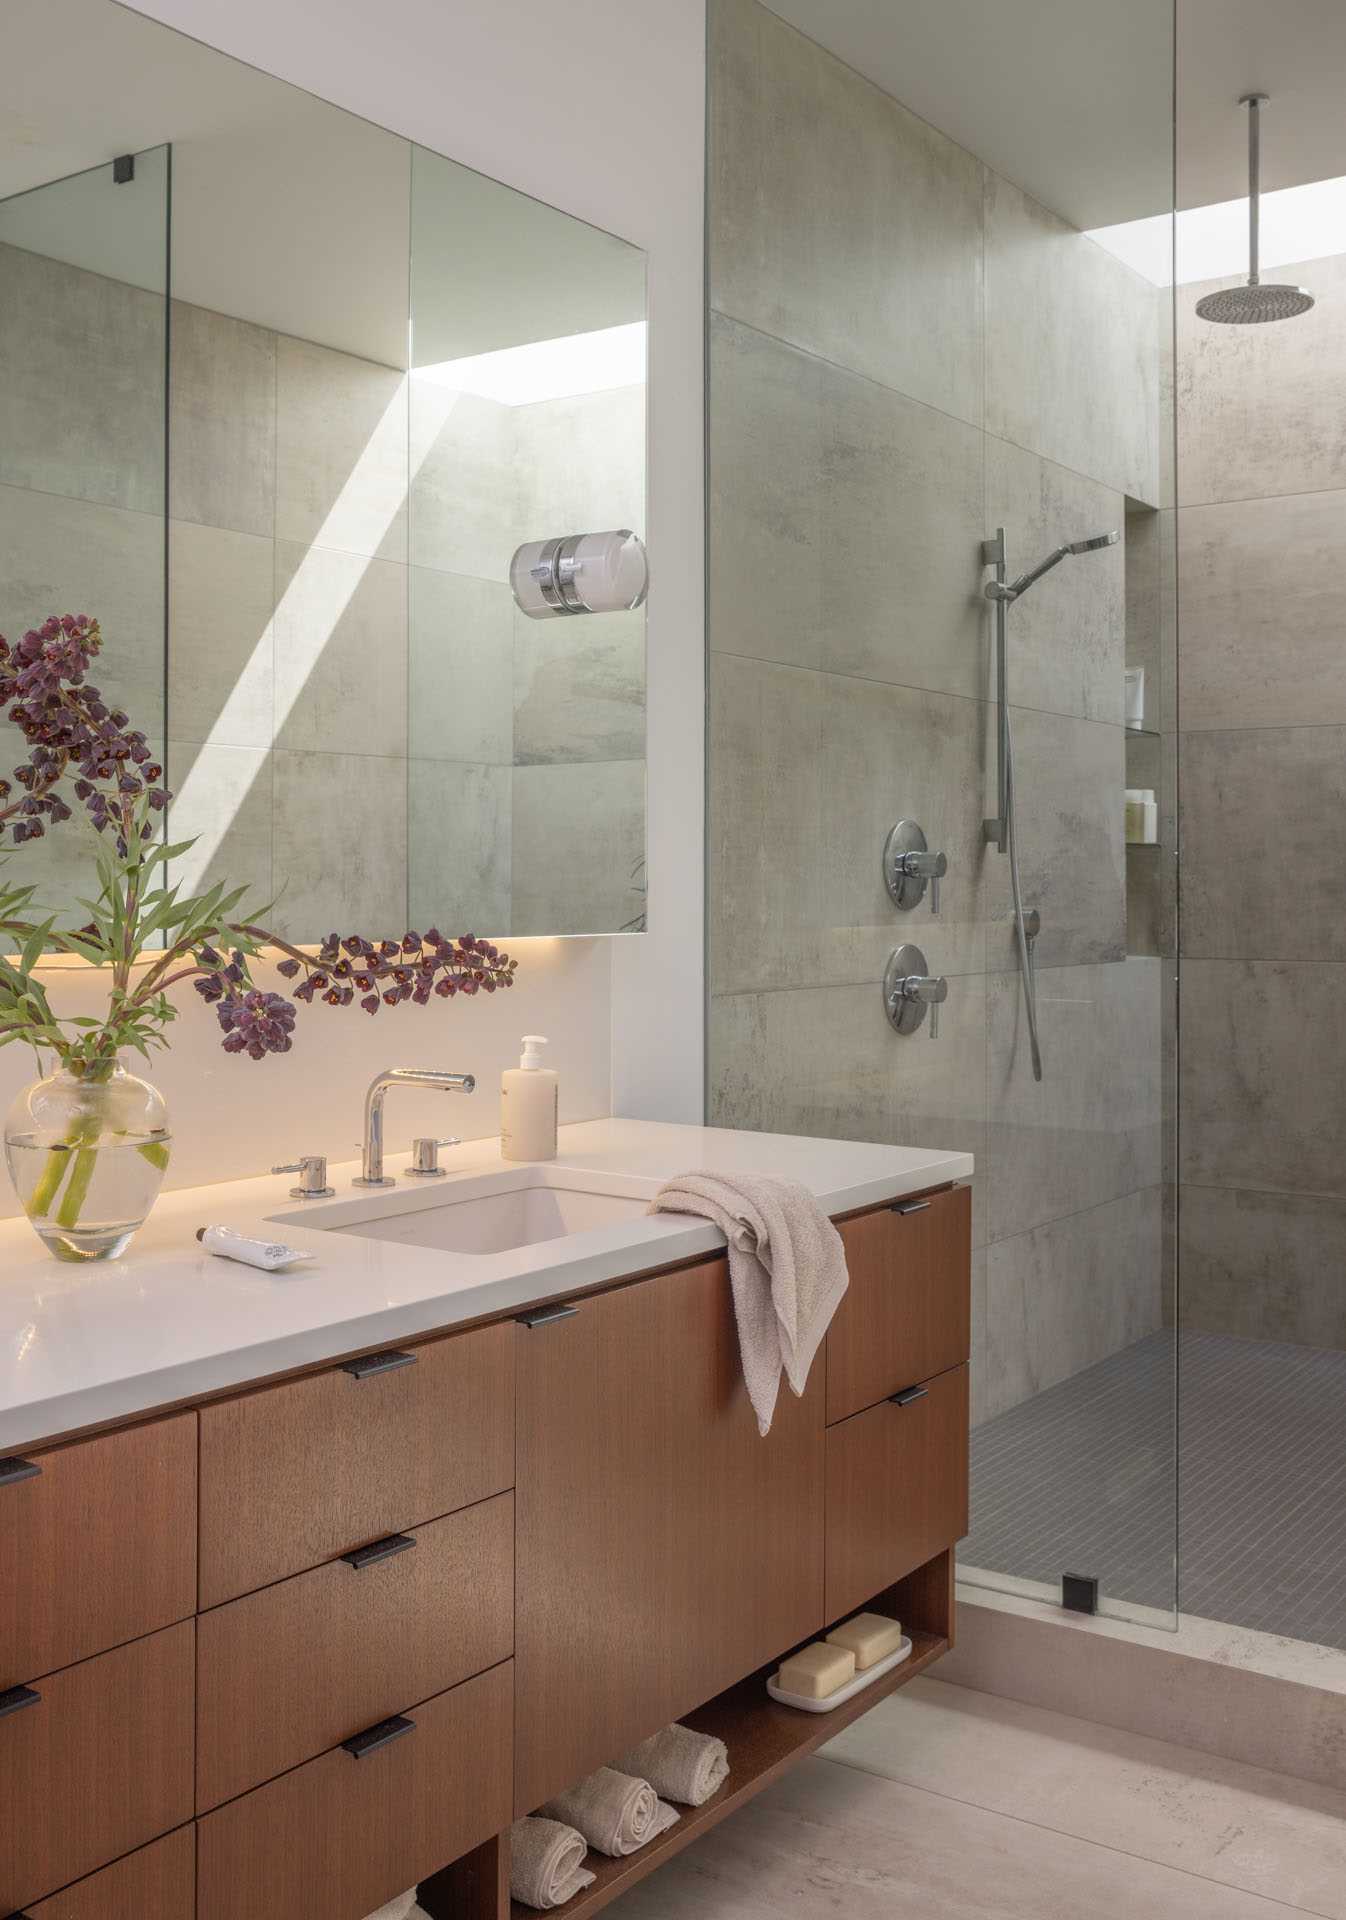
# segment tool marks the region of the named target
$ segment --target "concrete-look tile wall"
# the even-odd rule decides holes
[[[1180,704],[1182,1005],[1179,1248],[1185,1326],[1333,1347],[1346,1347],[1346,1026],[1340,1014],[1346,987],[1346,663],[1341,605],[1342,558],[1346,541],[1346,255],[1278,268],[1276,277],[1309,287],[1318,302],[1306,316],[1273,327],[1233,328],[1202,323],[1192,310],[1206,286],[1181,288],[1177,340]]]
[[[410,921],[513,934],[618,931],[643,910],[644,778],[644,613],[536,623],[515,615],[508,562],[521,539],[621,524],[644,532],[644,387],[514,407],[409,380],[398,370],[178,301],[172,304],[169,356],[162,298],[5,245],[0,260],[0,633],[76,605],[101,614],[110,654],[98,680],[163,745],[175,794],[171,837],[199,841],[172,876],[192,885],[245,880],[276,906],[273,923],[300,941],[322,936],[333,918],[390,931]],[[73,823],[44,844],[41,866],[54,897],[88,889],[86,835]],[[165,673],[164,402],[168,382],[168,653]]]
[[[751,0],[716,0],[711,9],[710,232],[710,1119],[722,1124],[966,1148],[974,1152],[974,1418],[985,1419],[1160,1325],[1160,960],[1128,957],[1122,810],[1126,571],[1122,546],[1062,566],[1013,612],[1010,675],[1025,891],[1045,920],[1038,956],[1046,1083],[1033,1083],[1010,929],[1007,861],[984,845],[981,820],[994,809],[994,715],[981,541],[1003,524],[1013,571],[1065,539],[1125,525],[1127,502],[1159,503],[1158,315],[1152,288],[933,128]],[[899,816],[917,817],[950,859],[939,916],[894,911],[879,872],[884,835]],[[951,982],[938,1040],[893,1035],[879,985],[891,947],[909,938]]]

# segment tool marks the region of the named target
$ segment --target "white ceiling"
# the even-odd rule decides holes
[[[1173,204],[1174,0],[770,0],[772,9],[1078,227],[1090,229],[1167,211]],[[1342,0],[1177,0],[1178,204],[1189,208],[1246,194],[1246,122],[1236,99],[1253,88],[1274,96],[1263,122],[1264,185],[1270,189],[1346,174],[1346,3]]]
[[[173,144],[172,292],[180,299],[395,366],[406,366],[412,150],[405,140],[108,0],[3,0],[4,61],[0,66],[0,200],[39,185],[43,190],[0,207],[0,238],[157,290],[164,282],[162,191],[154,163],[146,160],[133,187],[113,187],[106,173],[49,185],[118,155]],[[423,155],[417,160],[415,278],[418,361],[448,359],[644,317],[642,252],[439,156]]]

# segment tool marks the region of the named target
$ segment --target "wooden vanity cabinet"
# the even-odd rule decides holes
[[[817,1366],[801,1399],[783,1381],[770,1434],[761,1438],[743,1383],[726,1263],[723,1257],[575,1303],[560,1316],[516,1326],[517,1522],[515,1811],[520,1815],[823,1626],[824,1382]]]

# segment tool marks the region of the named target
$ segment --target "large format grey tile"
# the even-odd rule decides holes
[[[407,567],[343,550],[276,541],[275,682],[276,743],[288,749],[406,758],[407,746]]]
[[[433,759],[410,762],[408,790],[408,855],[409,919],[418,929],[435,924],[446,933],[504,934],[511,930],[511,771],[508,765],[472,765]]]
[[[1158,319],[1152,284],[998,175],[988,173],[986,181],[986,423],[988,431],[1146,503],[1159,504]]]
[[[331,931],[360,931],[372,937],[400,936],[407,926],[407,761],[337,753],[276,751],[273,756],[274,798],[273,862],[278,896],[274,926],[295,943],[318,942]]]
[[[710,15],[710,306],[976,425],[982,421],[982,167],[974,157],[752,0],[718,0]]]
[[[1123,720],[1123,677],[1126,660],[1125,548],[1118,546],[1066,560],[1008,610],[1008,670],[1010,699],[1015,704],[1116,723]],[[987,436],[985,533],[1004,525],[1010,575],[1016,576],[1068,541],[1126,527],[1123,495],[1015,445]]]
[[[1346,1028],[1340,1016],[1346,971],[1341,962],[1265,962],[1192,958],[1183,962],[1180,1040],[1181,1178],[1186,1184],[1346,1196]]]
[[[83,611],[100,619],[104,646],[90,678],[108,700],[124,705],[135,723],[162,749],[164,725],[165,653],[164,599],[165,527],[162,517],[58,495],[33,493],[21,488],[0,488],[0,630],[12,640],[50,615]]]
[[[645,753],[645,613],[639,610],[539,622],[515,611],[513,625],[513,759],[520,764],[642,759]]]
[[[1169,1920],[1284,1920],[1285,1904],[1032,1823],[813,1757],[767,1789],[761,1796],[612,1905],[613,1920],[819,1920],[822,1915],[846,1916],[846,1920],[1076,1920],[1084,1913],[1111,1920],[1160,1915]]]
[[[623,930],[644,911],[645,763],[641,761],[521,766],[513,770],[512,827],[512,925],[503,931],[524,935],[616,933]]]
[[[1181,655],[1180,723],[1184,729],[1306,725],[1346,722],[1346,652],[1341,645],[1341,557],[1346,541],[1346,490],[1245,500],[1178,510],[1179,612]]]
[[[990,1416],[1016,1405],[1158,1329],[1161,1323],[1161,1191],[1156,1185],[989,1245],[987,1276],[987,1350],[984,1404]]]
[[[646,526],[645,483],[646,387],[642,384],[523,405],[511,409],[515,469],[518,475],[520,539],[539,539],[570,532],[625,527],[643,535]]]
[[[1122,959],[1126,950],[1125,852],[1123,834],[1124,740],[1122,727],[1016,707],[1012,713],[1014,782],[1017,806],[1019,856],[1025,908],[1037,907],[1043,919],[1035,956],[1042,967]],[[1016,966],[1009,858],[988,848],[987,905],[994,922],[988,930],[987,964],[1000,970]],[[987,792],[994,792],[995,712],[987,708]]]
[[[1161,1177],[1161,963],[1134,957],[1121,963],[1039,970],[1037,978],[1039,1026],[1046,1078],[1033,1082],[1019,974],[994,974],[987,980],[988,1066],[987,1202],[989,1237],[995,1241],[1158,1183]]]
[[[1340,1278],[1346,1270],[1346,1199],[1205,1187],[1187,1181],[1182,1188],[1178,1217],[1181,1284],[1180,1314],[1183,1328],[1255,1339],[1346,1349],[1346,1294]]]
[[[409,610],[408,726],[412,758],[456,760],[467,763],[509,765],[514,757],[514,602],[506,584],[420,566],[409,569]],[[574,622],[556,623],[567,629]]]
[[[406,375],[393,368],[281,334],[276,341],[276,535],[281,539],[404,561],[407,557],[408,403]]]
[[[928,1022],[913,1036],[898,1036],[887,1022],[879,983],[713,995],[710,1003],[708,1111],[711,1125],[953,1149],[983,1155],[985,1136],[985,997],[983,977],[971,975],[952,981],[937,1040],[930,1040]],[[982,1237],[978,1204],[973,1237],[979,1245]]]
[[[985,690],[987,656],[980,548],[983,532],[983,435],[963,423],[715,315],[711,333],[710,556],[711,645],[714,649],[979,697]]]
[[[1182,942],[1185,954],[1211,958],[1346,960],[1346,726],[1312,726],[1190,733],[1181,740],[1181,787],[1183,807]]]
[[[953,1800],[976,1806],[1288,1905],[1346,1920],[1346,1795],[1205,1753],[923,1677],[846,1729],[821,1751],[825,1758]]]
[[[273,628],[275,551],[272,539],[181,521],[169,529],[169,715],[175,737],[234,747],[268,748],[273,740],[274,668]]]
[[[1178,500],[1181,505],[1346,487],[1346,253],[1276,269],[1268,278],[1307,286],[1317,299],[1314,308],[1291,325],[1230,327],[1203,321],[1195,313],[1196,302],[1208,291],[1235,284],[1244,276],[1180,287],[1177,305]]]
[[[276,494],[276,335],[270,330],[176,300],[172,305],[169,426],[170,452],[170,510],[174,518],[269,537],[274,533]]]
[[[165,462],[164,423],[166,304],[163,297],[7,244],[0,249],[0,483],[153,514],[163,513]]]
[[[409,397],[410,468],[408,554],[413,564],[505,582],[513,551],[523,538],[512,409],[495,401],[457,392],[412,376]]]
[[[932,971],[960,975],[983,967],[981,789],[977,758],[982,722],[976,702],[729,656],[712,658],[710,834],[710,972],[713,992],[862,980],[878,983],[892,948],[908,940],[921,945]],[[883,883],[881,858],[888,831],[903,816],[919,820],[931,845],[950,859],[937,917],[927,901],[907,913],[895,909]]]
[[[223,882],[230,888],[247,885],[251,898],[242,904],[255,913],[269,904],[275,890],[272,858],[273,788],[271,756],[267,749],[233,745],[185,743],[175,740],[169,742],[167,770],[173,799],[169,812],[169,838],[172,843],[195,841],[195,845],[169,868],[169,881],[183,886],[184,896]]]

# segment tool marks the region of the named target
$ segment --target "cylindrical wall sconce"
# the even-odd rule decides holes
[[[517,605],[529,618],[542,619],[578,614],[630,610],[642,605],[648,589],[648,564],[644,543],[628,528],[595,533],[571,535],[523,544],[514,553],[510,568],[510,582]]]

